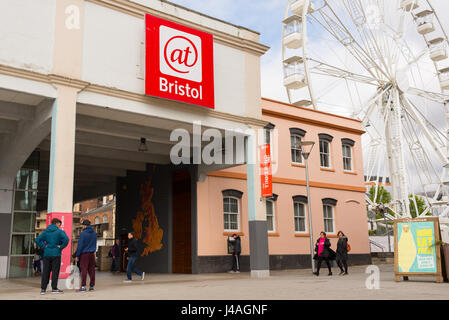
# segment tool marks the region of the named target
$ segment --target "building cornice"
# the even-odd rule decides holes
[[[125,0],[84,0],[92,3],[139,18],[144,19],[146,13],[168,20],[205,32],[212,34],[215,42],[240,49],[257,55],[262,55],[268,51],[271,48],[257,42],[231,35],[224,32],[201,25],[154,9],[143,5]],[[247,30],[247,29],[234,26],[236,28]],[[216,20],[224,23],[221,20]]]
[[[262,114],[264,115],[287,120],[309,124],[325,128],[335,129],[336,130],[359,135],[362,135],[366,132],[360,129],[350,128],[345,126],[339,125],[329,122],[321,121],[304,117],[299,116],[277,111],[270,110],[269,108],[263,107],[262,110]]]
[[[352,185],[348,185],[334,184],[315,181],[310,181],[310,187],[339,190],[365,193],[367,188],[361,184],[360,186]],[[214,177],[226,178],[242,180],[247,180],[247,175],[243,173],[230,172],[222,171],[215,171],[207,174],[207,176]],[[300,180],[273,176],[272,180],[273,184],[277,183],[282,184],[286,184],[300,186],[307,186],[306,180]]]
[[[52,74],[43,74],[23,69],[2,65],[0,63],[0,74],[16,77],[39,82],[55,85],[55,86],[60,85],[75,88],[81,91],[91,92],[94,93],[148,104],[153,103],[159,98],[152,97],[137,93],[99,85],[94,84],[84,81]],[[255,118],[240,116],[195,106],[185,103],[180,103],[174,102],[174,108],[192,113],[196,113],[218,119],[241,123],[249,126],[264,127],[269,123],[264,120]]]

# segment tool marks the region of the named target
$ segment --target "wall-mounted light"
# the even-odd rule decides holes
[[[141,137],[140,141],[140,145],[138,151],[140,152],[144,152],[148,151],[148,149],[146,143],[146,138]]]

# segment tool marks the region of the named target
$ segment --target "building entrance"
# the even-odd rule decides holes
[[[173,196],[173,240],[172,263],[172,273],[192,273],[192,260],[191,237],[191,180],[189,171],[178,171],[173,174],[172,184]]]

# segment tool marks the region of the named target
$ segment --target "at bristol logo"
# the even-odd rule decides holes
[[[195,46],[192,41],[185,37],[181,36],[175,36],[170,39],[166,44],[164,50],[164,58],[169,67],[173,70],[180,73],[189,73],[192,67],[194,67],[198,60],[198,52]],[[185,41],[184,46],[180,46],[183,40]],[[180,47],[185,47],[185,50],[177,49]],[[193,52],[190,50],[193,48]]]
[[[202,60],[201,51],[202,45],[200,37],[165,26],[160,26],[160,69],[161,73],[180,78],[197,82],[202,82]]]

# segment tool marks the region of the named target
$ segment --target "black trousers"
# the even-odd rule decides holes
[[[233,259],[232,270],[235,271],[239,271],[240,269],[240,261],[239,263],[240,252],[236,252],[238,253],[233,253]]]
[[[342,272],[343,272],[343,271],[347,273],[348,271],[348,269],[347,260],[343,259],[337,259],[337,264]]]
[[[51,279],[52,281],[51,285],[53,290],[59,289],[58,288],[58,281],[60,269],[61,261],[61,257],[44,257],[43,260],[43,269],[41,281],[41,288],[42,290],[46,290],[49,282],[50,276],[50,272],[52,275]]]
[[[331,270],[331,266],[330,262],[328,258],[320,257],[318,257],[317,266],[317,273],[319,273],[321,266],[322,261],[324,260],[326,263],[330,274]]]

